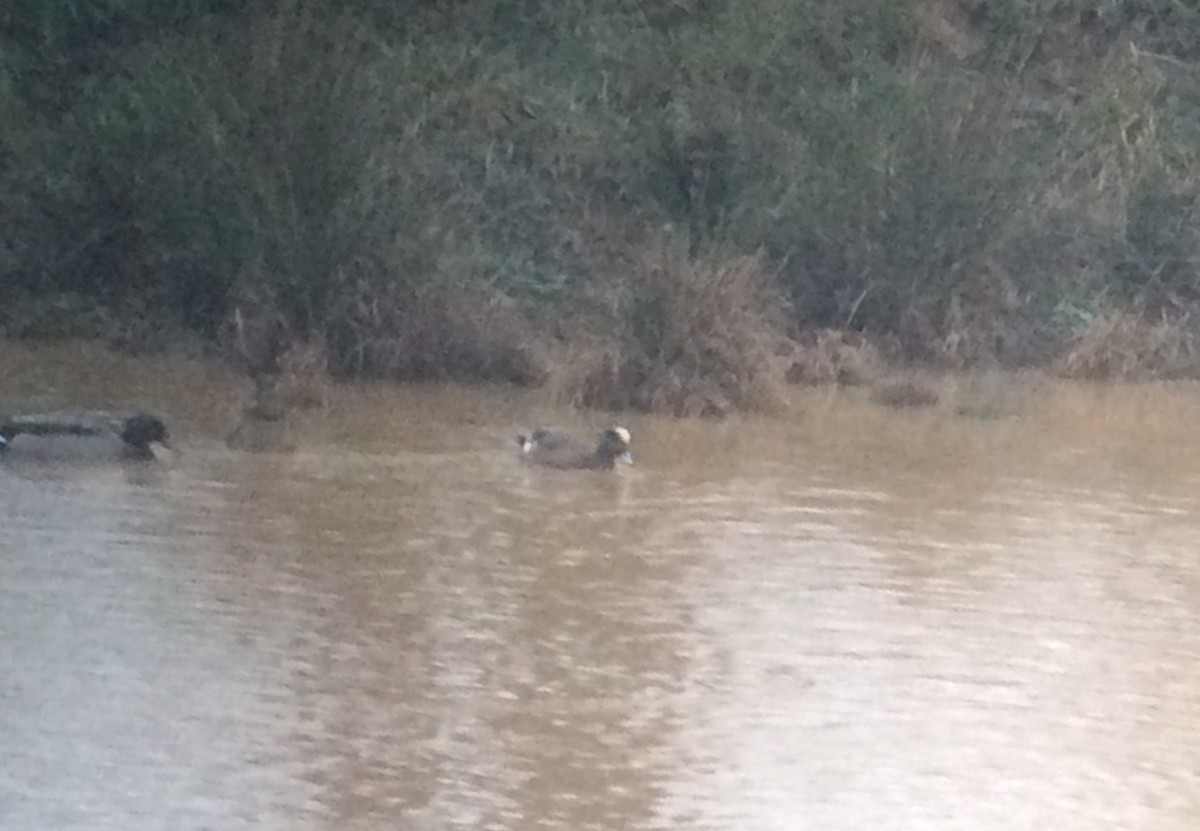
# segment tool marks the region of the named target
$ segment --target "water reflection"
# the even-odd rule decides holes
[[[0,808],[0,828],[642,829],[1192,828],[1200,814],[1200,660],[1197,473],[1200,451],[1145,436],[1137,446],[1067,428],[1049,412],[989,425],[821,403],[793,422],[702,424],[647,421],[634,425],[640,467],[611,476],[532,470],[514,462],[515,404],[490,392],[365,393],[310,427],[302,451],[284,455],[237,454],[193,428],[179,462],[166,468],[0,464]]]

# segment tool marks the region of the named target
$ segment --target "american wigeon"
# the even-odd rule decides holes
[[[0,420],[0,450],[17,450],[26,444],[36,445],[52,455],[114,456],[141,461],[155,460],[157,446],[170,447],[169,432],[163,420],[157,416],[143,412],[125,415],[94,411],[64,411],[47,413],[18,415]]]
[[[601,435],[598,445],[593,449],[571,437],[543,428],[534,429],[529,435],[518,435],[517,440],[523,460],[536,465],[560,469],[612,470],[617,460],[633,465],[633,458],[630,450],[631,434],[625,427],[613,426],[605,430]]]

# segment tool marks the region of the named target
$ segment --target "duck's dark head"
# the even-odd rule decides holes
[[[618,426],[609,427],[603,434],[597,453],[598,457],[610,466],[614,460],[619,460],[627,464],[633,465],[633,457],[630,449],[631,441],[631,435],[628,429]]]
[[[170,448],[170,436],[164,421],[156,416],[144,413],[138,413],[126,420],[120,433],[120,437],[130,449],[141,455],[149,453],[152,458],[151,445],[156,443]]]

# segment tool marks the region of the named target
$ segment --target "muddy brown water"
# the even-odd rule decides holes
[[[557,412],[513,391],[457,388],[343,388],[328,412],[307,418],[299,451],[282,456],[233,453],[218,438],[233,395],[218,372],[143,363],[75,370],[80,361],[16,356],[0,393],[44,403],[124,403],[138,396],[171,415],[183,453],[161,468],[0,460],[0,829],[772,829],[1194,829],[1200,822],[1200,388],[1044,386],[1006,419],[963,419],[944,409],[902,414],[839,394],[811,393],[785,418],[709,423],[629,418],[639,465],[611,475],[530,470],[515,461],[513,433],[533,422],[557,421],[587,431],[606,419]]]

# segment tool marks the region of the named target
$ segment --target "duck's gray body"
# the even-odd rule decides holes
[[[111,456],[137,460],[154,460],[156,445],[169,446],[169,434],[165,424],[159,417],[145,413],[119,414],[96,411],[59,411],[21,415],[0,419],[0,450],[28,450],[39,455],[96,457]]]
[[[517,435],[517,442],[524,454],[528,454],[536,449],[543,453],[552,450],[556,450],[574,444],[578,446],[574,439],[552,430],[538,427],[527,434]]]
[[[622,427],[611,427],[603,432],[596,447],[591,447],[571,437],[549,429],[537,428],[527,435],[519,435],[517,439],[523,460],[531,464],[558,469],[577,469],[612,470],[618,460],[630,464],[634,463],[630,449],[631,437],[628,430]]]

